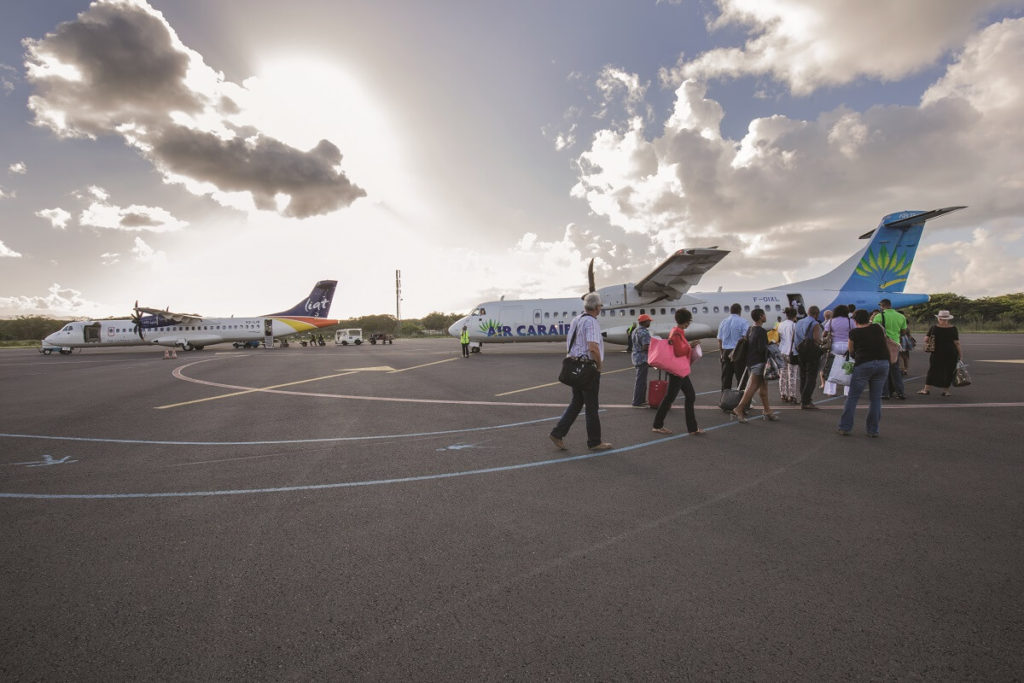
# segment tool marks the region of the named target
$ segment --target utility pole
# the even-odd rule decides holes
[[[396,268],[395,275],[396,297],[396,335],[401,331],[401,315],[400,311],[401,293],[401,271]]]

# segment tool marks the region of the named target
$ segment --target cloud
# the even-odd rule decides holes
[[[52,227],[63,230],[67,225],[72,216],[68,211],[58,207],[58,208],[38,210],[35,214],[36,216],[50,221]]]
[[[140,205],[131,205],[127,207],[121,207],[109,202],[109,194],[102,188],[92,186],[84,193],[75,193],[80,198],[92,197],[91,203],[79,216],[80,225],[106,229],[138,232],[142,231],[157,232],[172,232],[187,226],[187,222],[177,219],[165,209]]]
[[[102,266],[108,266],[116,264],[120,262],[120,254],[113,252],[105,252],[100,255]]]
[[[0,315],[10,316],[19,315],[44,315],[58,317],[86,317],[101,314],[102,308],[99,304],[83,299],[79,291],[61,286],[56,283],[49,287],[47,295],[37,296],[0,297]]]
[[[17,195],[14,191],[10,191],[0,186],[0,200],[13,198]]]
[[[897,81],[932,64],[947,51],[959,47],[988,11],[1009,4],[1004,0],[906,0],[899,2],[882,0],[848,3],[825,0],[717,0],[719,15],[708,24],[710,29],[734,26],[745,28],[749,37],[742,47],[712,49],[689,61],[681,60],[676,66],[663,72],[663,78],[676,85],[686,79],[735,78],[748,75],[769,76],[786,85],[794,94],[806,95],[821,87],[846,84],[863,77],[889,81]]]
[[[166,260],[166,256],[165,252],[155,250],[143,240],[139,237],[134,238],[134,245],[132,249],[132,254],[136,261],[146,264],[165,264]]]
[[[791,279],[795,272],[780,272],[780,263],[802,263],[801,276],[821,274],[824,265],[860,246],[851,238],[874,226],[880,216],[902,209],[928,209],[962,203],[971,205],[971,211],[930,225],[926,236],[969,220],[980,226],[1010,216],[1019,220],[1024,213],[1024,177],[1016,153],[1024,144],[1018,117],[1024,106],[1017,65],[1024,61],[1024,19],[1002,21],[972,35],[957,58],[914,106],[875,106],[862,111],[842,107],[806,121],[779,115],[751,120],[745,137],[737,141],[721,137],[722,106],[708,97],[703,82],[689,78],[676,88],[674,107],[664,126],[654,132],[641,116],[597,132],[590,147],[576,158],[579,180],[571,193],[587,202],[590,210],[626,232],[646,234],[665,248],[718,245],[734,252],[713,274],[760,285]]]
[[[27,167],[25,163],[21,161],[10,164],[8,168],[9,173],[19,175],[25,175],[27,172]]]
[[[11,249],[4,244],[3,241],[0,241],[0,258],[21,258],[23,255]]]
[[[18,71],[14,68],[8,65],[0,63],[0,92],[7,96],[15,89],[15,83],[14,81]]]
[[[74,21],[63,23],[41,40],[25,40],[27,75],[35,93],[28,100],[37,125],[48,127],[61,137],[94,137],[119,134],[160,170],[166,181],[181,183],[191,192],[211,195],[220,202],[232,193],[250,193],[254,207],[300,218],[329,213],[345,207],[366,194],[340,170],[342,154],[335,144],[323,139],[309,151],[298,150],[245,123],[245,113],[237,103],[245,97],[244,87],[225,81],[223,75],[207,66],[200,55],[184,45],[162,15],[142,0],[97,0]]]

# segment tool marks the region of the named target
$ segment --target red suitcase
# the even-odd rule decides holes
[[[648,392],[648,403],[651,408],[658,408],[661,402],[664,398],[667,392],[668,382],[661,379],[662,373],[659,371],[658,375],[659,379],[649,381]]]

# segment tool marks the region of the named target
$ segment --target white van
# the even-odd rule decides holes
[[[361,329],[340,329],[336,331],[335,338],[335,344],[338,345],[346,346],[350,344],[361,345],[363,342]]]

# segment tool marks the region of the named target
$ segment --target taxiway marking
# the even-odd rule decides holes
[[[454,357],[438,361],[436,361],[406,368],[391,370],[390,373],[398,373],[430,366],[442,363],[450,362],[455,360],[458,358]]]
[[[302,380],[259,388],[251,388],[220,395],[160,406],[156,406],[155,409],[167,409],[211,401],[258,392],[270,391],[284,387],[355,374],[356,371],[347,371],[340,373]]]
[[[544,384],[506,392],[495,394],[495,397],[505,396],[553,386],[558,386],[561,382],[553,382]],[[602,372],[602,375],[608,375],[635,369],[631,367],[627,367],[618,370]]]

